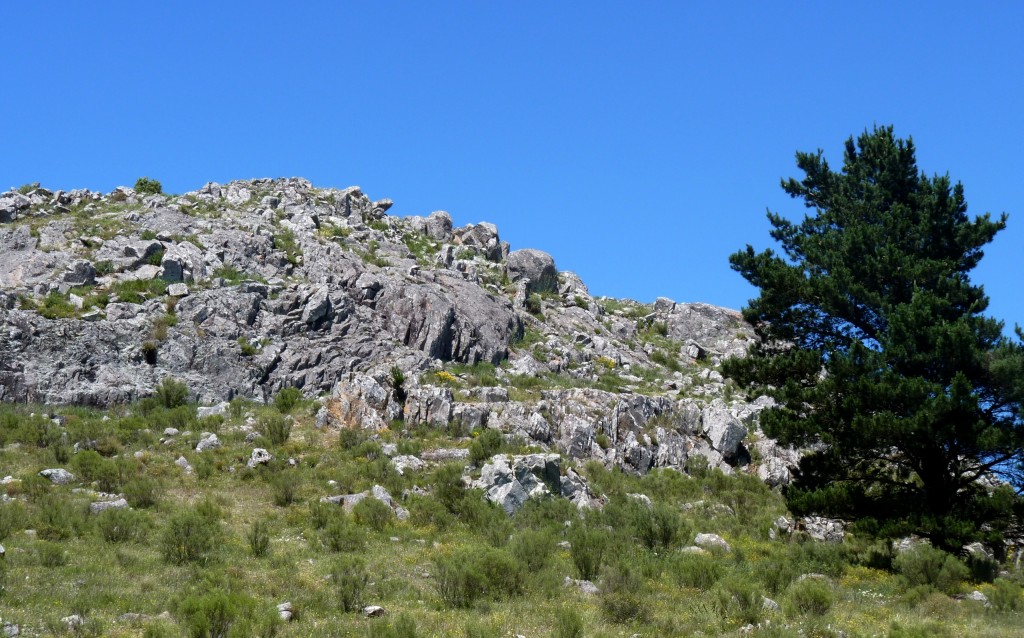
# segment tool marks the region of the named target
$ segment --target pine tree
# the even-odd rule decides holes
[[[730,256],[731,266],[761,291],[743,312],[761,339],[746,358],[726,362],[726,376],[776,399],[776,406],[762,414],[764,432],[784,443],[810,447],[786,495],[791,508],[797,513],[817,513],[858,519],[863,529],[885,535],[921,532],[943,547],[957,548],[972,538],[994,537],[1009,524],[1014,506],[1019,508],[1024,435],[1020,409],[1024,392],[1024,347],[1003,337],[1003,323],[983,315],[989,301],[981,286],[971,284],[969,274],[983,256],[982,250],[1006,224],[1006,215],[968,218],[962,185],[944,176],[929,177],[918,171],[913,141],[895,138],[892,127],[876,128],[846,142],[842,171],[832,171],[821,152],[796,154],[804,180],[784,179],[781,188],[811,209],[798,224],[770,212],[771,234],[784,254],[747,248]],[[992,479],[1009,479],[1015,490]]]

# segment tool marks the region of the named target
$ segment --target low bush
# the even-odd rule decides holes
[[[197,509],[179,512],[171,516],[163,532],[161,539],[161,549],[164,560],[172,564],[205,563],[210,560],[220,540],[221,532],[219,520],[208,512],[202,512]]]
[[[988,596],[992,607],[998,611],[1005,612],[1011,612],[1016,610],[1024,605],[1024,591],[1020,584],[1006,578],[998,578],[994,580],[994,587]]]
[[[320,532],[319,536],[322,546],[332,552],[355,552],[361,550],[365,545],[365,534],[361,528],[354,524],[343,511],[337,511],[329,520]]]
[[[290,435],[293,423],[291,419],[286,416],[279,414],[271,414],[260,417],[259,424],[259,429],[261,433],[269,442],[272,446],[279,446],[284,444],[288,439]]]
[[[718,582],[712,590],[713,599],[720,614],[742,625],[759,623],[764,613],[763,602],[763,595],[756,582],[748,576],[738,572],[734,572],[727,577]]]
[[[143,513],[128,509],[109,509],[100,513],[96,518],[97,529],[104,541],[111,543],[136,542],[142,540],[147,533],[148,523],[147,517]]]
[[[538,572],[548,565],[549,559],[554,551],[556,544],[555,537],[548,530],[533,530],[527,529],[515,534],[509,543],[508,549],[511,555],[531,573]]]
[[[94,450],[83,450],[74,456],[71,463],[73,472],[81,479],[98,483],[100,490],[106,492],[120,492],[120,474],[114,461],[104,458]]]
[[[146,476],[141,476],[125,483],[122,489],[123,494],[130,505],[135,508],[151,508],[158,504],[163,492],[163,485],[158,479]]]
[[[583,617],[576,611],[568,607],[561,607],[556,613],[556,617],[554,634],[554,638],[583,638],[585,627]]]
[[[344,613],[357,611],[361,608],[364,591],[369,581],[369,575],[362,560],[352,556],[342,556],[332,564],[330,575],[338,605]]]
[[[251,552],[254,557],[259,558],[266,556],[270,550],[270,540],[269,527],[265,521],[258,520],[253,522],[248,531],[246,537]]]
[[[301,486],[301,481],[299,476],[293,471],[285,471],[276,474],[271,477],[269,481],[271,488],[273,502],[277,506],[282,507],[286,507],[296,501],[298,497],[298,492]]]
[[[353,508],[352,513],[356,522],[361,525],[368,527],[376,531],[382,531],[388,527],[393,517],[393,513],[390,507],[378,499],[372,497],[368,497],[359,501]]]
[[[137,179],[134,185],[134,190],[141,195],[145,195],[162,194],[162,184],[157,180],[143,176]]]
[[[469,460],[473,465],[480,466],[487,461],[493,456],[498,453],[504,442],[504,437],[498,429],[486,428],[471,443],[469,449]]]
[[[35,548],[38,559],[41,566],[49,568],[60,567],[67,564],[67,554],[62,544],[43,540],[36,543]]]
[[[302,392],[298,388],[292,387],[286,387],[281,390],[275,395],[274,402],[276,408],[282,414],[290,414],[303,398]]]
[[[579,578],[592,581],[596,579],[604,560],[604,555],[610,540],[607,531],[584,524],[573,527],[569,534],[570,554]]]
[[[831,585],[822,578],[805,578],[792,583],[787,592],[787,610],[794,615],[808,615],[821,616],[828,612],[834,601]]]
[[[678,541],[688,530],[684,531],[681,518],[676,509],[664,503],[657,503],[650,508],[642,507],[637,513],[633,520],[633,528],[637,537],[649,550],[665,550],[675,545]]]
[[[609,621],[620,624],[636,621],[643,622],[647,620],[648,613],[646,604],[642,577],[633,567],[623,560],[611,565],[606,571],[601,582],[601,591],[599,600],[602,613]]]
[[[926,544],[920,544],[912,549],[901,553],[894,558],[894,567],[908,588],[922,585],[929,586],[950,595],[960,592],[962,581],[968,577],[969,571],[966,565],[955,557],[941,550]]]
[[[692,553],[683,553],[674,557],[670,564],[669,572],[674,581],[680,586],[695,588],[704,591],[710,590],[722,577],[724,573],[724,567],[718,558],[704,554]]]
[[[412,616],[406,613],[401,613],[393,623],[385,621],[380,621],[372,623],[367,626],[365,636],[368,638],[415,638],[419,635],[417,625]]]
[[[13,533],[24,528],[28,518],[24,505],[17,502],[0,503],[0,542],[4,541]]]
[[[189,396],[189,391],[187,385],[170,377],[165,377],[156,388],[155,397],[159,403],[165,408],[169,409],[184,405],[187,401]]]
[[[79,534],[87,527],[87,512],[83,507],[72,502],[60,494],[46,494],[40,498],[36,511],[35,526],[39,537],[46,540],[63,540]]]
[[[524,567],[504,550],[485,546],[475,547],[466,547],[435,557],[434,562],[434,575],[437,592],[444,605],[455,608],[468,608],[479,598],[501,599],[517,595],[522,592],[526,574]]]

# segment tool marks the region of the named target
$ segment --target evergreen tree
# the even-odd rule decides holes
[[[944,176],[927,177],[917,169],[913,141],[894,138],[892,127],[876,128],[846,142],[842,171],[832,171],[821,152],[796,154],[804,180],[784,179],[781,187],[811,210],[799,224],[770,212],[771,234],[785,253],[755,252],[751,246],[730,256],[731,266],[761,291],[743,312],[760,338],[747,357],[726,362],[725,374],[778,402],[760,418],[765,432],[783,443],[809,447],[786,497],[796,513],[816,513],[858,519],[864,529],[885,535],[923,533],[939,545],[957,549],[970,538],[996,538],[1009,523],[1015,506],[1019,510],[1024,433],[1020,409],[1024,398],[1024,347],[1002,336],[1003,323],[982,315],[989,301],[981,286],[972,285],[968,275],[982,257],[982,248],[1005,226],[1006,216],[968,218],[962,185]],[[1016,490],[992,479],[1008,479]]]

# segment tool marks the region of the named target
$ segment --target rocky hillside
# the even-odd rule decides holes
[[[323,396],[320,423],[382,429],[401,419],[407,428],[425,424],[463,434],[487,426],[573,458],[595,458],[640,474],[658,466],[683,467],[696,454],[727,471],[744,466],[772,484],[786,483],[796,456],[756,433],[756,416],[768,399],[749,400],[724,381],[715,367],[724,356],[742,356],[754,335],[737,312],[704,304],[684,304],[661,298],[652,305],[591,296],[578,275],[558,271],[551,255],[532,249],[513,250],[486,221],[455,229],[447,212],[404,218],[388,216],[391,200],[372,200],[358,188],[319,189],[302,179],[261,179],[209,185],[180,196],[143,195],[123,186],[110,193],[21,189],[0,195],[0,401],[108,406],[151,395],[162,378],[180,379],[203,404],[219,406],[238,396],[264,401],[286,386],[299,388],[308,396]]]

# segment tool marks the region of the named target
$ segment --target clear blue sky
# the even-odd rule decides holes
[[[1009,228],[997,237],[975,275],[992,297],[991,315],[1024,325],[1024,300],[1018,292],[1024,258],[1024,180],[1018,151],[1024,136],[1024,2],[731,3],[645,2],[9,2],[3,3],[0,189],[36,180],[51,188],[111,189],[145,175],[161,180],[167,192],[191,191],[207,181],[302,175],[321,187],[360,185],[371,198],[391,197],[400,216],[448,210],[457,224],[491,220],[514,248],[535,247],[552,253],[560,269],[577,271],[594,293],[652,301],[657,295],[740,308],[756,292],[728,267],[727,256],[744,245],[769,246],[765,208],[800,216],[803,206],[782,194],[778,179],[797,175],[793,152],[821,148],[838,164],[844,139],[876,124],[894,124],[899,136],[913,135],[921,168],[963,181],[972,212],[1010,212]]]

